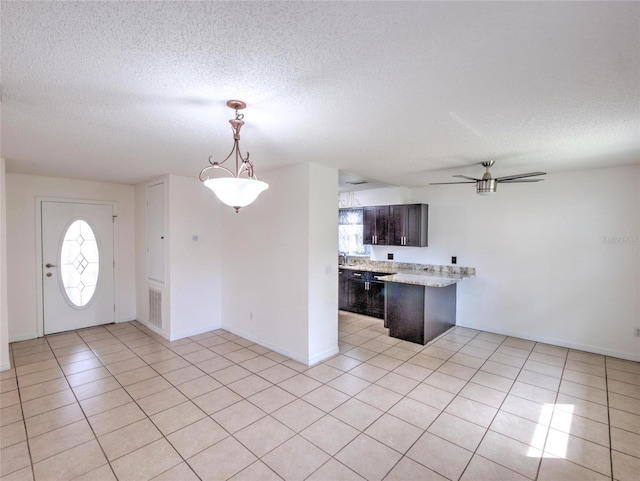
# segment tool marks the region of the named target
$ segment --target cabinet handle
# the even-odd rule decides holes
[[[354,276],[352,277],[362,277],[362,274],[356,273],[351,274]]]

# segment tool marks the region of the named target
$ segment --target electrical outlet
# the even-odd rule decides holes
[[[457,256],[452,256],[451,259],[451,263],[453,264],[457,264]]]
[[[389,260],[393,260],[394,258],[394,254],[392,253],[388,253],[387,255],[387,259]]]
[[[636,328],[634,329],[635,333],[635,337],[640,337],[640,328]]]

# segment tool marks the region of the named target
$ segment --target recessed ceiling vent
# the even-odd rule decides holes
[[[367,184],[370,182],[363,180],[359,180],[361,181],[356,181],[346,182],[347,184],[354,185],[360,185]]]

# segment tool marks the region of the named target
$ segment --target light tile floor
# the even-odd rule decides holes
[[[456,327],[425,347],[390,338],[379,320],[341,312],[339,326],[340,354],[311,368],[222,330],[215,331],[174,342],[164,340],[136,322],[104,326],[11,344],[14,370],[1,372],[1,479],[6,480],[229,480],[473,480],[640,480],[640,364],[539,343]]]

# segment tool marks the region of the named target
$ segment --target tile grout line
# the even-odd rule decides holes
[[[84,421],[86,422],[90,429],[96,442],[100,448],[106,462],[115,478],[117,479],[115,472],[95,432],[93,427],[89,421],[89,419],[76,394],[68,380],[67,376],[59,361],[57,356],[49,341],[48,335],[44,337],[44,338],[49,346],[63,375],[76,402],[84,417]],[[101,364],[106,368],[100,359],[82,337],[81,335],[77,334],[78,338],[82,341],[85,346],[91,350]],[[52,457],[75,448],[76,446],[51,456],[48,459]],[[90,473],[93,469],[85,473],[83,473],[76,477],[76,478]],[[36,480],[34,472],[34,480]],[[88,443],[89,441],[80,445]]]
[[[485,432],[472,453],[472,455],[460,475],[458,479],[461,479],[468,468],[475,455],[488,459],[477,453],[477,451],[480,446],[489,432],[492,424],[499,412],[517,379],[517,375],[512,382],[508,392],[505,395],[499,407],[496,408],[496,412],[490,422],[485,429]],[[518,372],[518,376],[522,371],[524,366],[535,346],[535,343]],[[520,473],[493,460],[488,460],[499,465],[508,470],[524,476]],[[505,336],[505,338],[496,348],[493,352],[492,355],[508,340],[510,336]],[[489,356],[481,366],[476,371],[476,373],[480,371],[483,366],[490,360],[491,356]],[[470,379],[465,385],[472,383]]]
[[[391,345],[386,349],[380,352],[376,351],[371,351],[376,354],[370,358],[365,361],[357,360],[359,364],[345,371],[344,370],[330,365],[323,361],[313,366],[300,371],[293,369],[295,372],[292,377],[296,377],[298,375],[303,375],[308,378],[320,383],[318,386],[307,392],[299,396],[297,394],[289,393],[294,396],[294,400],[278,408],[281,409],[286,406],[296,401],[296,400],[300,400],[311,405],[316,407],[308,401],[302,398],[306,395],[316,390],[326,386],[331,389],[336,389],[328,385],[329,383],[338,377],[350,372],[355,369],[359,366],[367,364],[378,369],[380,369],[386,373],[372,382],[362,378],[354,374],[351,374],[363,380],[368,383],[368,386],[357,393],[353,395],[343,392],[339,390],[338,391],[348,396],[350,398],[335,406],[332,411],[336,409],[340,406],[345,403],[350,399],[354,399],[361,392],[367,389],[371,386],[377,386],[381,388],[388,389],[392,392],[400,395],[401,397],[398,401],[394,402],[390,407],[383,412],[383,414],[370,423],[362,430],[358,429],[358,433],[354,439],[356,439],[361,434],[377,442],[381,442],[369,434],[365,433],[365,430],[375,423],[380,417],[386,414],[395,417],[394,415],[389,412],[395,405],[403,399],[407,398],[408,394],[404,394],[402,393],[381,385],[377,383],[383,378],[391,373],[395,373],[397,376],[404,377],[412,381],[417,381],[417,379],[410,378],[401,374],[395,372],[399,367],[408,364],[413,364],[408,362],[412,359],[422,354],[429,355],[424,353],[424,350],[432,343],[430,343],[418,352],[412,352],[412,356],[407,359],[400,359],[390,356],[398,361],[402,361],[399,365],[391,369],[387,367],[381,367],[381,365],[369,364],[370,360],[376,357],[384,355],[390,357],[384,353],[397,347],[401,349],[403,348],[396,343]],[[466,386],[470,384],[474,384],[471,380],[472,378],[467,379],[459,378],[455,375],[449,374],[438,370],[440,367],[449,362],[465,367],[472,369],[475,369],[475,374],[481,371],[482,367],[490,360],[491,360],[491,356],[487,357],[484,361],[479,367],[475,368],[466,365],[458,362],[456,360],[452,360],[452,357],[459,353],[463,349],[479,335],[484,331],[476,332],[474,336],[467,339],[464,345],[458,347],[456,351],[450,351],[454,353],[446,359],[439,359],[443,361],[436,369],[432,370],[428,369],[431,371],[428,376],[423,379],[422,381],[418,381],[418,383],[410,392],[430,377],[436,372],[440,372],[448,376],[465,381],[463,387],[455,393],[450,393],[454,395],[453,399],[447,403],[447,405],[443,407],[437,417],[424,429],[418,428],[422,430],[422,435],[418,439],[427,432],[430,427],[435,422],[439,419],[442,414],[447,408],[460,394],[459,394],[464,388]],[[140,359],[145,365],[140,367],[148,367],[152,369],[158,376],[168,382],[171,387],[182,393],[182,392],[179,386],[186,383],[175,384],[164,377],[167,374],[176,371],[183,368],[174,369],[163,374],[161,374],[154,368],[145,360],[140,357],[140,356],[145,354],[139,354],[126,344],[126,341],[121,341],[119,337],[110,330],[106,329],[112,337],[116,338],[119,342],[123,344],[127,349],[135,354],[136,358]],[[321,381],[313,376],[305,373],[310,369],[321,365],[324,364],[341,372],[336,377],[329,379],[325,381]],[[134,324],[132,326],[140,332],[160,345],[165,349],[170,350],[176,358],[180,358],[187,362],[188,366],[183,367],[188,367],[190,366],[195,367],[204,374],[193,380],[203,377],[208,377],[216,380],[212,375],[204,371],[192,362],[184,358],[184,356],[176,352],[168,345],[159,340],[155,339],[141,328]],[[604,355],[605,363],[605,389],[607,397],[608,422],[609,424],[608,428],[609,432],[609,450],[610,460],[612,471],[612,478],[613,476],[611,436],[610,411],[609,398],[608,375],[608,371],[606,371],[606,363],[608,358]],[[127,394],[130,398],[132,396],[127,392],[127,388],[122,385],[115,376],[103,362],[100,356],[96,355],[96,351],[93,350],[81,336],[79,336],[80,339],[85,346],[87,346],[106,370],[109,371],[110,375]],[[382,444],[400,454],[400,458],[390,469],[385,475],[386,477],[406,455],[405,453],[409,451],[413,445],[415,445],[416,440],[410,447],[403,452],[398,451],[394,448],[383,443]],[[493,420],[495,417],[500,411],[507,397],[513,388],[513,386],[518,380],[517,375],[511,382],[511,386],[509,390],[505,395],[499,407],[495,408],[497,413],[493,415]],[[534,352],[535,348],[539,343],[534,343],[521,367],[520,367],[518,371],[519,376],[525,369],[524,367]],[[477,450],[480,445],[485,437],[487,433],[490,429],[490,425],[485,429],[485,433],[473,452],[469,462],[465,468],[462,472],[460,476],[463,476],[473,456],[477,455]],[[212,352],[218,356],[223,358],[228,359],[224,354],[220,354],[205,346],[201,344],[196,340],[188,338],[190,341],[195,343],[199,345],[204,349],[208,350]],[[354,346],[349,350],[362,347],[362,345],[376,340],[382,334],[379,334],[375,337],[365,338],[366,340],[358,346]],[[154,427],[160,431],[162,438],[167,439],[163,432],[159,430],[156,424],[151,420],[151,416],[147,414],[144,410],[142,410],[145,415],[145,418],[150,420]],[[327,464],[331,460],[336,458],[329,454],[329,458],[308,476],[311,476],[317,471]],[[258,376],[262,379],[267,379],[260,376],[259,371],[257,372],[247,369],[249,373],[248,376],[238,379],[238,381],[254,375]],[[23,425],[26,433],[26,420],[24,417],[24,412],[22,406],[22,402],[19,389],[18,390],[21,407]],[[253,403],[246,397],[243,394],[237,393],[243,399],[241,399],[222,409],[225,409],[238,403],[243,400],[248,400],[253,406]],[[505,336],[501,343],[495,345],[497,346],[492,352],[492,356],[496,352],[499,347],[505,344],[509,337]],[[86,414],[72,388],[71,389],[75,398],[83,413],[85,419],[88,421]],[[321,417],[316,420],[309,425],[311,425],[328,416],[332,413],[330,412],[323,412]],[[239,344],[241,347],[233,351],[228,351],[230,352],[225,354],[228,354],[244,349],[248,349],[250,346]],[[62,369],[57,353],[51,352],[56,360],[58,367]],[[298,431],[296,431],[293,437],[300,436],[301,438],[306,439],[301,433],[306,427]],[[568,353],[564,358],[563,373],[566,368],[568,360]],[[239,442],[233,433],[232,433],[222,426],[221,427],[222,429]],[[560,386],[557,387],[555,399],[556,403],[560,393]],[[286,361],[278,360],[278,361],[271,359],[277,363],[273,367],[276,365],[282,365],[288,367],[283,363]],[[355,334],[361,331],[369,329],[366,327],[364,327],[348,335]],[[550,428],[550,423],[547,430],[547,435],[545,439],[545,446],[548,439]],[[537,475],[539,475],[541,467],[542,462],[542,458],[538,465]],[[451,334],[451,332],[447,332],[433,341],[434,343],[442,337],[446,336],[447,334]],[[239,362],[229,359],[234,365],[242,367]],[[53,349],[47,338],[47,346],[50,351],[53,351]],[[271,386],[279,387],[279,383],[277,384],[267,380]],[[353,442],[353,438],[351,441],[341,448],[338,452],[339,452]],[[95,439],[98,439],[90,423],[89,424]],[[264,413],[266,415],[259,419],[263,419],[266,417],[271,417],[271,413]],[[224,337],[223,338],[227,342],[232,342],[235,340]],[[546,389],[541,386],[534,384],[530,384],[531,386],[538,387],[542,389]],[[193,399],[189,396],[185,396],[189,402],[193,402]],[[276,449],[280,446],[285,442],[284,442],[273,448],[268,452],[270,452]],[[244,429],[258,422],[256,420],[255,422],[241,428]],[[242,471],[252,465],[254,463],[251,463],[240,470]],[[63,369],[62,372],[66,382],[67,376]],[[136,400],[132,398],[132,401],[141,409]],[[346,465],[342,465],[348,469],[355,472],[352,468]],[[189,466],[188,462],[180,455],[180,458]],[[205,416],[213,419],[212,416],[204,412]],[[251,394],[252,395],[257,394],[265,390],[264,389]],[[163,412],[176,406],[173,406],[158,412]],[[31,463],[32,474],[36,475],[33,471],[33,463]],[[271,470],[269,471],[276,472],[270,467],[267,463],[267,467]],[[338,353],[341,355],[345,355],[348,350],[347,351]],[[264,355],[253,351],[257,353],[255,357]],[[256,456],[257,460],[262,460],[262,457]],[[188,355],[192,352],[197,352],[195,351],[191,351],[183,355]],[[111,464],[110,463],[105,453],[105,458],[107,459],[107,463]],[[146,380],[142,380],[132,384],[136,384],[139,382],[143,382]],[[221,386],[228,386],[227,384],[221,383]],[[577,465],[586,469],[590,469],[581,465]],[[12,358],[14,358],[14,353],[12,348]],[[200,407],[196,405],[196,406],[201,412],[202,410]],[[493,374],[496,376],[504,377],[498,374]],[[528,382],[520,381],[525,384],[529,384]],[[435,437],[441,437],[436,434],[433,434]],[[15,373],[17,383],[17,370]],[[360,401],[365,403],[371,405],[366,401]],[[325,452],[323,449],[316,446],[318,448],[322,451]],[[155,351],[151,351],[146,354],[150,354]],[[562,382],[562,374],[559,381]],[[145,446],[142,446],[135,449],[140,449]],[[233,381],[228,384],[231,384],[237,381]],[[419,365],[414,366],[420,367],[425,368]],[[28,441],[27,437],[27,446],[29,447]],[[159,476],[163,474],[161,473],[156,475]],[[454,413],[451,415],[457,417]],[[411,422],[410,425],[415,426]],[[311,442],[314,446],[315,446],[315,443]],[[537,371],[530,371],[535,373]],[[511,471],[511,469],[504,467]],[[257,405],[256,407],[261,410]],[[424,466],[420,463],[417,464]],[[127,370],[122,372],[128,372]],[[578,383],[582,385],[582,382]],[[436,388],[438,386],[432,386]],[[322,408],[321,411],[325,411]],[[185,426],[179,429],[183,429]],[[429,468],[425,466],[427,469],[431,469]],[[172,467],[168,469],[174,469]],[[231,388],[227,388],[229,389],[234,390]],[[503,364],[498,361],[498,363]],[[138,369],[135,368],[131,370]],[[261,370],[266,370],[266,368]],[[249,449],[250,453],[252,451]],[[148,395],[150,396],[154,394]],[[247,450],[248,448],[245,446]],[[544,447],[543,450],[544,453]],[[31,454],[30,457],[31,460]]]
[[[16,385],[22,418],[23,426],[25,430],[25,441],[27,449],[30,464],[30,468],[34,481],[35,479],[35,472],[33,460],[26,423],[26,419],[23,406],[22,399],[22,393],[21,393],[18,375],[17,368],[15,365],[15,357],[13,348],[11,348],[11,361],[14,368],[14,372],[16,380]]]
[[[536,475],[535,479],[538,479],[544,458],[544,455],[546,451],[547,441],[548,443],[550,433],[552,428],[551,427],[556,411],[556,407],[558,398],[560,394],[560,390],[561,386],[569,355],[569,351],[568,350],[563,364],[561,376],[559,380],[558,387],[554,400],[554,407],[551,413],[551,416],[549,420],[549,424],[547,428],[547,432],[545,436],[545,440],[542,447],[541,452],[541,456]]]
[[[197,477],[201,479],[199,475],[192,469],[187,459],[186,460],[180,452],[160,429],[143,408],[139,404],[136,399],[132,398],[132,400],[142,411],[145,415],[146,419],[148,419],[160,433],[162,436],[176,452],[182,460]],[[209,377],[215,380],[210,374],[205,372],[194,364],[183,357],[183,355],[176,353],[171,347],[166,345],[161,341],[154,339],[146,332],[141,329],[137,326],[133,326],[140,332],[156,342],[161,345],[166,349],[170,350],[175,356],[179,357],[187,362],[191,366],[195,367],[203,373],[203,376],[199,377]],[[180,390],[179,386],[166,379],[164,375],[155,370],[148,362],[141,358],[139,354],[134,351],[127,345],[127,349],[131,350],[145,365],[149,367],[155,371],[157,375],[166,381],[175,389],[176,389],[184,395]],[[188,401],[192,403],[204,414],[204,418],[208,418],[215,422],[215,420],[206,412],[195,403],[193,401],[190,397],[187,397]],[[190,338],[186,338],[193,342],[197,344],[203,348],[215,353],[217,357],[218,356],[223,357],[227,359],[223,354],[220,354],[201,344],[196,340]],[[224,440],[222,439],[210,446],[208,446],[197,452],[192,455],[189,459],[195,456],[203,451],[220,442]],[[129,396],[131,396],[128,392],[125,386],[121,384],[115,376],[116,375],[111,374],[112,376],[120,385]],[[233,434],[228,431],[223,426],[219,426],[229,435],[224,437],[226,438],[230,436],[237,440]],[[193,423],[183,426],[175,432],[192,425],[199,421],[194,421]],[[154,415],[167,410],[176,406],[172,406],[157,413],[154,413]],[[151,444],[156,441],[154,441],[138,448],[140,449]],[[165,374],[181,369],[179,368],[174,370],[166,372]],[[229,407],[236,404],[241,401],[238,401],[226,407]],[[119,342],[121,342],[126,346],[125,342],[121,341],[118,337]],[[171,466],[173,467],[168,468],[165,472],[171,469],[176,466]],[[228,342],[234,342],[225,339],[225,343]],[[238,350],[242,349],[247,347],[242,346],[241,348],[237,349]],[[123,457],[131,453],[128,453],[120,457]],[[164,473],[160,473],[156,476],[159,476]],[[239,365],[233,361],[230,361],[237,365]],[[105,364],[105,367],[108,371],[108,368]],[[221,386],[227,386],[221,383]],[[156,393],[149,395],[149,396],[153,395],[158,393]],[[172,341],[166,341],[169,343]],[[138,382],[144,382],[144,380]],[[142,399],[148,396],[144,396]],[[233,350],[229,352],[234,352]],[[157,362],[162,362],[161,360]],[[276,364],[281,364],[280,362]],[[127,370],[123,372],[128,372]],[[111,463],[110,461],[107,462]],[[132,384],[138,384],[134,383]]]
[[[610,479],[613,481],[614,479],[613,456],[612,432],[611,421],[611,410],[609,396],[609,392],[608,377],[609,373],[607,363],[608,356],[604,356],[604,366],[605,382],[607,405],[608,436],[609,442],[609,455],[611,474]]]

